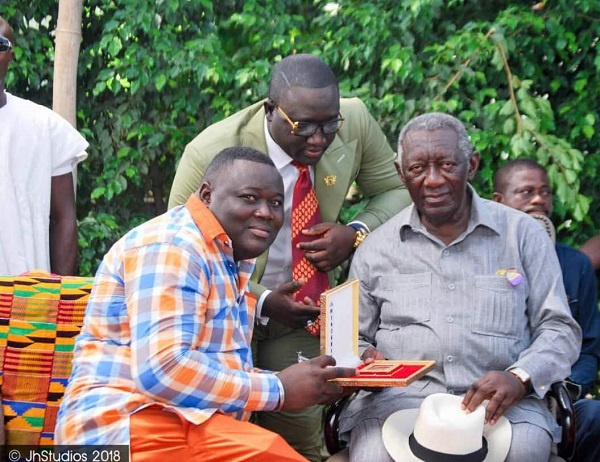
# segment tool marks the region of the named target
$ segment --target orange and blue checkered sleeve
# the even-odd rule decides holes
[[[206,248],[207,255],[200,255],[171,243],[153,243],[125,253],[123,272],[125,295],[129,314],[131,338],[132,376],[140,390],[160,402],[181,406],[205,409],[217,409],[227,412],[276,409],[280,403],[281,383],[274,374],[252,372],[250,345],[245,297],[238,296],[235,285],[236,277],[223,270],[227,265],[220,264],[225,257],[217,254],[214,248]]]

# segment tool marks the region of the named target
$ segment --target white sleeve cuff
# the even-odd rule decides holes
[[[262,308],[265,298],[273,291],[269,290],[265,290],[258,299],[256,309],[256,313],[255,315],[258,322],[262,325],[267,325],[270,319],[269,317],[265,316],[261,316],[262,310]]]
[[[277,409],[275,410],[279,410],[283,407],[285,400],[285,390],[282,383],[280,379],[278,377],[278,384],[280,395],[280,397]]]
[[[358,220],[353,220],[347,224],[349,226],[353,224],[354,224],[358,225],[362,227],[368,232],[370,233],[371,231],[368,226],[364,223]]]

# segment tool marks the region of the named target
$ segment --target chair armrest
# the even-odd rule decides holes
[[[341,413],[349,402],[354,398],[357,392],[347,395],[328,406],[325,412],[324,425],[324,435],[326,447],[330,455],[333,455],[343,449],[346,445],[340,440],[339,429],[339,420]]]
[[[564,381],[552,383],[548,396],[555,403],[556,419],[562,430],[562,436],[561,441],[557,446],[558,452],[558,456],[568,461],[573,457],[575,447],[576,431],[575,412],[572,400],[566,385]]]

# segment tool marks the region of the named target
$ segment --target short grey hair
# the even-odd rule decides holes
[[[401,131],[398,139],[397,158],[398,165],[402,168],[403,149],[402,144],[407,134],[412,131],[425,130],[448,129],[454,130],[458,137],[458,145],[460,152],[464,155],[467,160],[471,158],[475,152],[474,148],[470,140],[464,124],[456,118],[448,114],[437,112],[433,112],[420,115],[412,119],[405,125]]]

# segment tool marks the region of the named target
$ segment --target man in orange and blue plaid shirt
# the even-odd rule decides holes
[[[255,260],[274,240],[283,222],[283,184],[280,176],[269,157],[250,148],[226,148],[213,161],[207,170],[200,188],[186,203],[134,229],[115,244],[105,257],[97,273],[81,333],[76,342],[73,371],[59,413],[55,440],[56,444],[129,444],[133,461],[168,460],[305,460],[278,435],[246,421],[250,411],[300,408],[338,398],[342,389],[327,379],[354,375],[355,369],[334,367],[334,358],[320,357],[291,366],[276,374],[253,369],[250,344],[254,322],[255,302],[246,291]]]

